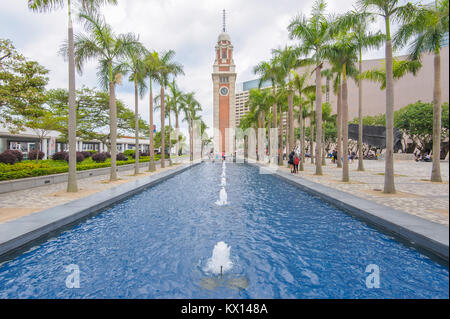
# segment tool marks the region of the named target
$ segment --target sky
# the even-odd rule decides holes
[[[287,44],[295,45],[298,41],[289,39],[287,28],[290,21],[300,13],[309,15],[313,0],[183,0],[118,0],[118,6],[104,6],[101,10],[106,20],[117,34],[132,32],[139,35],[141,41],[148,49],[163,51],[173,49],[176,53],[175,60],[184,66],[184,76],[179,76],[176,80],[179,87],[186,92],[194,91],[203,109],[202,116],[207,125],[211,128],[213,123],[212,66],[214,62],[214,48],[222,28],[222,9],[227,10],[226,19],[227,31],[234,47],[234,59],[237,71],[237,83],[254,79],[253,67],[260,62],[271,58],[271,49],[283,47]],[[35,13],[27,9],[27,0],[0,0],[0,38],[9,38],[20,52],[30,59],[37,61],[50,70],[48,88],[68,88],[67,64],[58,53],[59,47],[67,37],[67,8],[49,13]],[[86,63],[82,75],[77,74],[76,84],[78,89],[83,86],[100,88],[96,76],[96,61]],[[134,111],[134,90],[132,84],[125,80],[116,90],[117,98],[125,102],[128,108]],[[327,12],[342,13],[351,10],[356,0],[328,0]],[[140,115],[148,122],[148,93],[140,101]],[[365,53],[363,59],[383,58],[384,53],[383,49]],[[75,18],[74,33],[84,33],[82,25]],[[373,29],[384,31],[384,25],[381,20],[373,25]],[[187,123],[181,123],[182,132],[187,133]],[[159,113],[155,112],[156,124],[159,130]],[[159,91],[159,87],[154,87],[155,92]]]

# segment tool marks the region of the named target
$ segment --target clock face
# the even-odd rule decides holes
[[[220,94],[224,96],[228,95],[229,91],[227,87],[222,87],[220,90]]]

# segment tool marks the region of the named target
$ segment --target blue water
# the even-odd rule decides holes
[[[220,207],[214,205],[219,196],[222,165],[206,163],[198,166],[105,210],[98,215],[17,257],[0,265],[0,298],[449,298],[449,274],[448,269],[320,200],[270,175],[260,175],[257,169],[245,165],[227,164],[227,178],[228,206]],[[249,287],[235,290],[204,270],[215,244],[223,240],[231,247],[231,256],[234,266],[224,277],[224,282],[237,278],[246,278]],[[76,264],[80,270],[80,289],[66,288],[66,265]],[[366,267],[371,264],[379,266],[380,288],[366,288]],[[219,287],[207,289],[201,284],[206,278],[213,278]]]

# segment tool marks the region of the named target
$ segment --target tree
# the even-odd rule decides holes
[[[330,23],[325,16],[326,4],[324,0],[315,0],[312,10],[311,16],[309,19],[302,15],[295,18],[288,27],[290,38],[296,38],[302,41],[297,51],[302,55],[307,56],[311,55],[311,60],[313,60],[315,65],[316,81],[316,102],[315,109],[316,123],[322,123],[322,87],[321,72],[323,65],[323,47],[331,40]],[[317,125],[316,140],[316,175],[322,175],[322,165],[320,160],[322,147],[322,130],[321,125]]]
[[[194,140],[193,142],[193,137],[194,121],[199,119],[198,113],[202,110],[200,104],[195,97],[195,93],[191,92],[184,95],[183,102],[184,121],[188,123],[189,130],[190,144],[190,161],[194,160],[193,153],[194,151],[193,146]]]
[[[348,90],[347,81],[348,75],[355,74],[355,70],[354,65],[357,60],[357,44],[351,41],[352,35],[342,33],[337,36],[337,40],[333,45],[325,46],[324,49],[324,53],[328,58],[331,64],[337,69],[341,68],[342,94],[342,102],[341,106],[342,110],[342,128],[343,150],[343,169],[342,182],[349,182],[348,149]]]
[[[380,115],[371,116],[367,116],[363,117],[363,125],[368,126],[384,126],[386,125],[386,121],[385,114],[378,114]],[[355,119],[350,122],[350,123],[354,124],[358,124],[359,122],[359,118],[355,118]]]
[[[274,102],[274,98],[270,90],[271,89],[252,89],[249,93],[249,97],[247,103],[250,113],[256,117],[250,117],[255,123],[256,128],[260,129],[264,129],[264,136],[265,138],[266,116],[270,113],[270,109]],[[262,159],[265,151],[265,145],[259,145],[260,138],[257,138],[257,159],[260,160]],[[252,126],[250,125],[244,129]],[[257,137],[260,132],[258,131]]]
[[[154,128],[153,113],[154,109],[153,104],[153,81],[157,81],[158,77],[158,72],[160,65],[159,54],[155,51],[151,52],[148,52],[145,58],[144,57],[144,62],[146,70],[146,76],[149,81],[149,124],[150,128],[149,132],[150,146],[150,152],[149,171],[152,172],[156,170],[155,164],[154,143]]]
[[[409,105],[395,112],[394,121],[395,127],[401,130],[414,140],[418,142],[417,145],[420,150],[421,148],[421,153],[429,152],[433,147],[433,157],[438,157],[440,161],[440,148],[435,154],[434,150],[433,137],[435,124],[433,123],[434,113],[434,104],[419,101]],[[448,107],[448,102],[443,107],[443,115],[441,119],[439,136],[445,135],[449,128]]]
[[[164,135],[165,127],[165,89],[168,85],[170,76],[176,76],[180,74],[184,74],[182,65],[178,63],[173,61],[175,55],[175,51],[170,50],[157,56],[158,63],[157,64],[158,67],[156,72],[157,80],[160,84],[161,116],[161,130],[162,134],[161,145],[161,167],[164,168],[165,166],[165,133]]]
[[[298,94],[298,104],[299,108],[298,113],[299,118],[300,134],[301,159],[299,170],[304,172],[305,147],[305,135],[304,120],[307,115],[305,111],[307,112],[305,105],[307,101],[304,99],[304,95],[314,93],[315,89],[315,86],[307,86],[308,76],[308,71],[302,74],[296,73],[298,72],[293,71],[293,80],[292,78],[293,85]]]
[[[327,129],[330,128],[326,125],[334,121],[336,117],[331,114],[332,112],[331,104],[327,102],[324,102],[322,108],[322,112],[323,118],[322,116],[323,121],[322,125],[323,129],[323,146],[324,156],[322,157],[323,163],[321,164],[325,165],[326,164],[325,160],[326,156],[328,150],[326,146],[326,141],[332,139],[331,137],[326,134],[329,133]]]
[[[415,12],[415,7],[409,2],[404,6],[399,5],[399,0],[358,0],[362,10],[372,13],[374,15],[378,15],[384,18],[385,24],[385,46],[386,92],[386,144],[385,167],[384,193],[390,194],[395,193],[394,168],[394,105],[393,70],[392,43],[391,30],[391,22],[397,20],[402,24],[407,22]]]
[[[433,102],[434,107],[433,112],[433,165],[431,177],[431,182],[442,182],[440,166],[441,111],[442,96],[441,79],[441,63],[440,48],[445,35],[449,32],[449,0],[436,1],[434,6],[421,6],[418,11],[408,23],[402,25],[394,37],[394,41],[395,47],[400,47],[405,45],[413,37],[413,41],[409,48],[411,60],[420,60],[422,53],[429,52],[434,54],[434,79]]]
[[[170,113],[173,112],[175,116],[175,133],[177,137],[176,148],[176,152],[174,152],[178,155],[179,148],[178,141],[178,136],[180,132],[179,129],[179,116],[182,111],[182,105],[183,93],[177,86],[174,79],[173,79],[172,83],[169,83],[169,88],[171,96],[170,98],[169,119],[169,126],[171,125],[170,120]],[[168,148],[171,149],[171,146]]]
[[[165,95],[165,101],[164,103],[166,107],[165,108],[165,118],[168,118],[169,122],[169,127],[168,132],[172,133],[171,118],[171,109],[173,102],[171,97],[169,94]],[[154,110],[161,110],[161,98],[159,94],[155,98],[155,105]],[[170,154],[172,145],[171,140],[172,142],[171,138],[168,138],[169,144],[168,151],[169,149],[169,166],[172,166],[172,162]],[[171,85],[169,82],[169,86]]]
[[[6,126],[13,131],[17,131],[23,129],[23,122],[20,116],[32,116],[39,111],[45,100],[45,87],[48,82],[47,75],[49,71],[36,62],[27,60],[24,56],[18,53],[10,40],[0,38],[0,124]]]
[[[109,102],[110,98],[108,93],[84,87],[76,92],[76,99],[75,104],[77,112],[77,124],[76,133],[79,138],[87,140],[99,140],[110,149],[109,118]],[[46,92],[46,108],[55,116],[59,116],[65,119],[60,124],[57,130],[62,134],[61,141],[67,142],[68,138],[68,103],[69,95],[67,90],[61,89],[53,89]],[[118,124],[118,135],[128,135],[135,132],[135,114],[125,106],[121,100],[116,100]],[[140,134],[145,135],[149,128],[146,122],[141,118],[139,118],[139,128]]]
[[[239,128],[242,130],[237,132],[236,139],[240,141],[244,138],[244,158],[248,158],[248,147],[249,149],[248,137],[245,133],[248,129],[252,129],[257,130],[258,122],[258,117],[255,111],[249,110],[240,120]],[[258,144],[257,148],[261,147]],[[255,90],[258,91],[260,90]]]
[[[395,58],[392,60],[393,68],[393,81],[397,80],[409,73],[416,75],[422,66],[422,63],[418,60],[410,61],[412,60],[400,60]],[[380,68],[366,71],[361,73],[359,76],[360,79],[366,79],[375,82],[379,82],[381,91],[386,89],[386,70],[384,66],[384,61],[383,66]]]
[[[204,121],[200,119],[201,121],[200,125],[201,143],[201,158],[203,158],[203,150],[205,146],[211,143],[212,143],[212,138],[207,135],[206,131],[208,128],[208,127]]]
[[[291,46],[287,46],[283,49],[272,50],[275,55],[280,67],[281,74],[284,83],[286,78],[290,79],[286,85],[288,96],[288,116],[287,143],[287,154],[294,146],[294,121],[293,117],[294,99],[294,91],[292,81],[292,71],[300,66],[305,63],[298,59],[296,50]]]
[[[123,73],[130,73],[129,81],[133,82],[134,86],[135,102],[135,136],[136,154],[138,154],[140,149],[139,140],[139,97],[142,97],[145,91],[145,80],[146,70],[144,60],[144,56],[146,55],[147,51],[143,45],[139,42],[132,45],[128,46],[126,52],[126,61],[122,63],[120,67]],[[139,156],[137,155],[135,158],[135,175],[139,174]]]
[[[78,192],[76,166],[76,126],[75,93],[76,89],[75,78],[74,36],[72,21],[71,0],[42,0],[28,0],[28,6],[31,10],[41,12],[47,12],[62,8],[67,4],[68,12],[68,30],[67,51],[65,56],[68,58],[69,98],[69,125],[69,168],[67,192]],[[72,3],[77,3],[85,10],[94,10],[105,4],[117,4],[117,0],[72,0]]]
[[[373,33],[368,30],[371,23],[375,22],[375,17],[365,11],[356,9],[339,18],[337,22],[338,29],[349,29],[350,35],[349,40],[355,45],[358,52],[358,60],[359,68],[358,70],[359,76],[362,72],[362,54],[363,50],[372,49],[378,49],[384,41],[384,36],[380,31]],[[363,114],[363,102],[362,98],[363,94],[362,78],[358,76],[358,86],[359,90],[358,101],[359,132],[358,145],[358,171],[364,171],[362,136],[363,136],[363,126],[362,122]]]
[[[25,116],[23,119],[25,126],[33,130],[35,133],[39,140],[39,150],[43,152],[43,139],[50,131],[54,130],[58,131],[64,119],[64,117],[55,114],[43,108],[38,116],[35,115],[31,116]],[[36,156],[36,164],[39,160],[39,156]]]
[[[89,60],[94,59],[98,61],[98,68],[97,76],[102,87],[109,90],[110,106],[110,129],[111,151],[111,161],[110,180],[113,181],[117,180],[116,164],[117,144],[117,114],[115,90],[118,83],[121,83],[122,75],[119,62],[131,48],[139,44],[139,40],[133,33],[115,35],[111,27],[105,21],[103,17],[94,12],[88,14],[84,13],[80,14],[80,18],[84,23],[87,34],[76,34],[74,43],[75,61],[78,70],[81,74],[84,63]],[[68,49],[67,46],[63,46],[62,51],[67,53]]]
[[[270,81],[272,85],[272,89],[273,93],[272,94],[274,98],[272,108],[272,128],[278,128],[277,104],[275,102],[275,97],[277,93],[277,84],[283,81],[282,77],[282,73],[274,58],[273,58],[268,62],[264,61],[258,64],[254,69],[254,73],[260,76],[259,89],[265,81]],[[271,160],[274,161],[274,159]]]
[[[309,118],[310,125],[309,128],[310,153],[311,159],[311,163],[314,164],[314,157],[313,155],[314,151],[314,147],[315,131],[314,129],[316,121],[315,110],[314,106],[316,99],[316,92],[306,93],[306,99],[308,107],[307,108],[307,113],[303,115]],[[305,133],[305,134],[308,138],[308,134]]]

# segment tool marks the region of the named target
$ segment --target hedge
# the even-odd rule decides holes
[[[13,165],[4,164],[0,163],[0,181],[17,179],[49,175],[59,174],[68,172],[68,165],[61,165],[62,161],[51,161],[60,166],[53,166],[51,162],[46,161],[46,162],[37,164],[29,162],[27,163],[17,163]],[[110,167],[110,162],[103,163],[93,163],[85,164],[81,163],[77,165],[77,171],[82,171],[94,169]],[[126,161],[117,161],[117,166],[127,165],[135,163],[133,159]],[[150,161],[149,157],[140,158],[140,162],[144,163]],[[155,155],[155,160],[158,161],[160,157]]]

